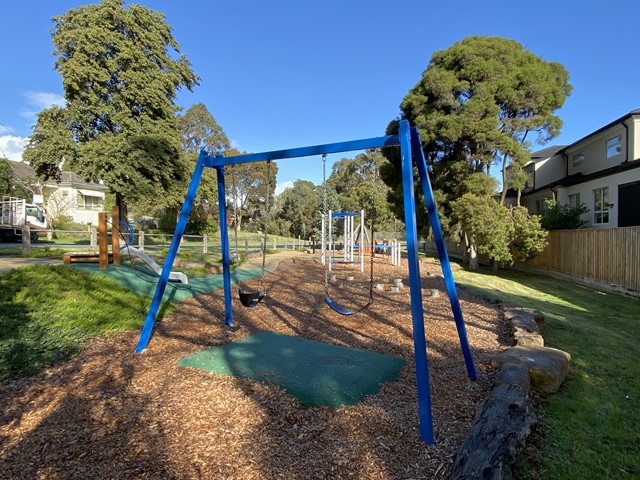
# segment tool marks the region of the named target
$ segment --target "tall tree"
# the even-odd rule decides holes
[[[245,224],[251,230],[255,231],[264,229],[265,220],[271,214],[270,210],[274,207],[276,182],[278,167],[277,162],[256,162],[225,166],[225,179],[227,187],[227,199],[230,204],[231,208],[235,208],[235,216],[238,222],[238,229],[242,229]],[[225,152],[225,156],[233,156],[241,154],[236,149],[230,149]]]
[[[466,38],[447,49],[434,54],[420,81],[410,90],[401,103],[401,116],[418,127],[423,143],[423,148],[434,178],[433,186],[438,190],[437,197],[445,203],[438,209],[450,231],[475,224],[469,219],[462,219],[460,215],[491,212],[477,204],[473,209],[467,198],[464,209],[459,203],[456,217],[452,216],[452,202],[473,191],[473,187],[464,182],[471,175],[478,172],[488,175],[492,164],[498,159],[503,173],[502,204],[510,181],[512,186],[521,189],[523,185],[520,171],[530,156],[530,135],[535,134],[539,143],[544,143],[559,133],[562,122],[554,113],[564,102],[571,90],[566,69],[559,63],[546,61],[527,50],[516,41],[497,37],[474,36]],[[396,195],[396,206],[400,190],[399,159],[394,151],[387,154],[391,166],[383,168],[383,176]],[[396,133],[398,123],[396,119],[389,124],[388,133]],[[513,174],[507,179],[507,168],[510,164]],[[519,213],[512,218],[524,221],[524,216]],[[467,236],[473,238],[482,238],[478,235]]]
[[[163,14],[139,5],[124,6],[124,0],[104,0],[98,4],[81,6],[53,19],[55,25],[52,31],[56,69],[62,77],[66,105],[58,111],[51,110],[39,116],[35,132],[42,131],[43,135],[34,135],[27,149],[26,156],[38,173],[45,178],[53,177],[61,158],[56,158],[49,138],[44,132],[49,126],[40,123],[45,120],[55,125],[55,140],[70,148],[61,152],[77,173],[89,180],[102,180],[115,194],[122,216],[126,217],[126,203],[150,192],[157,193],[165,190],[184,175],[184,168],[179,159],[180,140],[176,123],[176,93],[182,86],[191,90],[200,80],[181,51]]]
[[[230,148],[230,142],[222,127],[218,124],[216,120],[203,103],[197,103],[188,108],[184,115],[178,115],[178,123],[181,135],[182,149],[189,153],[199,153],[200,150],[205,149],[211,155],[219,154]]]
[[[377,151],[358,154],[354,159],[344,158],[333,164],[331,176],[327,179],[327,183],[334,188],[338,196],[341,207],[346,211],[360,211],[364,208],[368,226],[370,220],[375,218],[375,230],[386,229],[390,228],[395,218],[387,200],[389,189],[380,176],[379,170],[385,159],[381,152]]]

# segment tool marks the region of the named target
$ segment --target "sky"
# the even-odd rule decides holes
[[[176,103],[185,108],[202,101],[228,135],[234,147],[242,151],[258,152],[382,136],[389,121],[397,117],[401,100],[419,80],[434,52],[445,49],[468,35],[500,36],[513,39],[545,60],[561,62],[569,72],[574,91],[557,113],[565,123],[561,135],[546,145],[569,144],[640,107],[637,22],[640,17],[640,3],[636,0],[597,2],[590,0],[540,0],[534,3],[505,0],[438,2],[422,0],[334,0],[316,1],[290,0],[137,0],[133,2],[164,13],[176,39],[202,81],[193,91],[181,90]],[[0,155],[17,160],[31,132],[37,112],[53,104],[63,104],[62,79],[54,69],[51,18],[79,6],[97,2],[74,0],[24,0],[20,2],[4,2],[0,8]],[[322,163],[320,157],[279,161],[278,190],[300,179],[322,183]],[[329,156],[330,164],[345,155]]]

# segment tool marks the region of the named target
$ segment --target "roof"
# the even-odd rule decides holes
[[[543,186],[535,190],[524,192],[521,194],[524,196],[530,195],[534,193],[552,188],[557,186],[566,187],[582,183],[594,179],[611,175],[628,170],[640,167],[640,159],[626,162],[614,166],[604,170],[602,170],[586,175],[580,172],[570,175],[549,184]]]
[[[640,116],[640,109],[636,109],[615,120],[578,140],[567,146],[562,150],[567,150],[591,137],[596,135],[608,129],[617,124],[621,123],[630,118],[636,116]]]
[[[45,185],[56,186],[63,184],[70,184],[75,186],[78,188],[83,188],[93,190],[105,191],[109,189],[101,184],[93,182],[88,182],[74,172],[70,171],[62,171],[60,180],[50,179],[44,182]],[[37,176],[35,171],[28,163],[15,161],[8,161],[11,169],[14,175],[19,178],[36,178]]]
[[[558,145],[556,146],[551,146],[535,152],[531,153],[531,161],[535,163],[538,161],[550,158],[557,154],[559,152],[563,150],[567,145]]]
[[[12,171],[13,175],[19,178],[23,178],[36,177],[35,170],[28,164],[24,162],[21,162],[9,160],[7,161]]]

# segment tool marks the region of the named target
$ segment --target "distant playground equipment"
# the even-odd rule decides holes
[[[109,252],[108,244],[107,225],[107,212],[98,212],[98,253],[66,253],[62,256],[64,264],[79,263],[94,263],[99,262],[99,269],[107,269],[110,263],[116,265],[120,265],[121,261],[121,253],[125,248],[131,257],[136,257],[140,259],[160,277],[163,268],[155,262],[152,258],[142,251],[131,246],[133,239],[133,227],[127,223],[119,221],[119,215],[118,206],[113,206],[111,214],[111,252]],[[186,285],[188,284],[188,279],[187,275],[181,272],[169,271],[168,280],[180,282]],[[120,224],[129,229],[129,239],[125,240],[125,244],[120,247]]]
[[[228,235],[227,206],[224,171],[226,166],[248,163],[323,155],[362,150],[400,146],[400,150],[410,294],[420,425],[420,434],[423,440],[430,444],[434,443],[429,374],[425,333],[423,299],[419,265],[413,165],[416,165],[435,241],[467,371],[469,377],[475,380],[477,375],[466,333],[466,329],[463,318],[430,182],[421,140],[417,129],[410,126],[408,121],[402,119],[398,124],[399,134],[395,135],[275,151],[224,157],[220,155],[210,156],[203,149],[198,157],[167,257],[140,335],[136,352],[142,352],[148,345],[174,260],[188,220],[205,167],[216,169],[219,198],[218,202],[222,251],[225,316],[227,326],[232,324],[232,308],[230,256]]]

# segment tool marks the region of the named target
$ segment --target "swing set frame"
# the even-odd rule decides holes
[[[399,133],[395,135],[305,147],[227,157],[219,155],[210,156],[203,150],[199,155],[165,262],[137,344],[136,353],[140,353],[148,346],[161,302],[200,182],[205,167],[216,169],[219,200],[220,230],[222,251],[225,321],[230,327],[233,323],[230,257],[224,167],[229,165],[296,158],[395,146],[400,146],[401,158],[411,309],[421,438],[428,444],[433,444],[434,440],[429,374],[419,263],[415,201],[413,165],[416,165],[434,237],[468,375],[474,381],[477,375],[466,333],[466,329],[441,228],[418,130],[410,126],[408,121],[402,119],[399,123]]]

